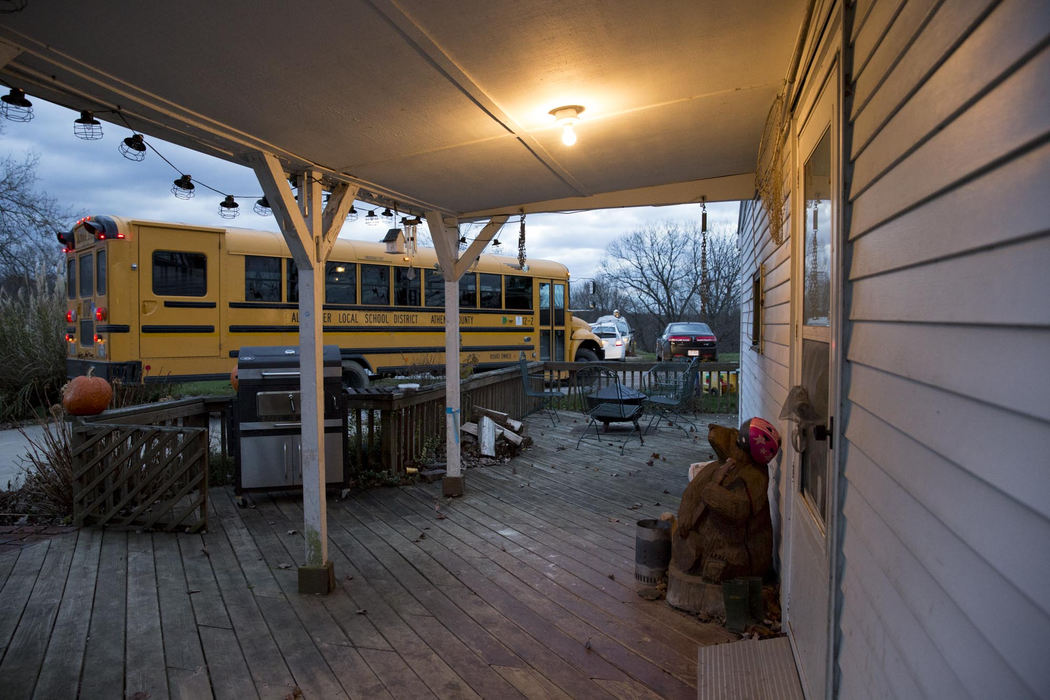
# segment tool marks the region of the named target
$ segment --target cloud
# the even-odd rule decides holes
[[[176,167],[168,164],[152,149],[143,162],[135,163],[123,158],[117,150],[121,140],[133,132],[121,126],[103,121],[104,139],[88,142],[75,138],[72,131],[77,113],[33,97],[35,120],[25,124],[4,124],[2,153],[20,159],[31,151],[39,155],[38,186],[79,215],[111,214],[135,218],[209,226],[232,226],[278,231],[274,218],[254,215],[252,205],[262,192],[252,170],[151,137],[145,140]],[[700,205],[683,205],[528,215],[526,222],[527,253],[530,258],[555,260],[567,265],[574,280],[593,277],[609,244],[618,237],[664,221],[699,222]],[[738,202],[708,204],[709,230],[737,231]],[[362,215],[359,221],[345,224],[340,236],[364,240],[381,240],[387,226],[369,227],[364,222],[365,207],[358,207]],[[178,200],[169,192],[173,181],[181,173],[190,173],[195,182],[210,185],[223,193],[214,193],[199,183],[193,200]],[[217,210],[223,194],[239,195],[240,216],[233,221],[221,219]],[[500,232],[506,254],[516,254],[518,224],[512,221]],[[480,223],[463,230],[468,238],[480,231]]]

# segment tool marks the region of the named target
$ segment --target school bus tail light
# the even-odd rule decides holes
[[[105,321],[107,317],[107,312],[106,308],[102,307],[98,307],[95,311],[95,321],[100,322]]]
[[[65,339],[67,343],[71,343],[74,342],[74,338],[71,334],[67,333],[66,335],[65,333]]]

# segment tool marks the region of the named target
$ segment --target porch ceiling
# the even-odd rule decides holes
[[[79,110],[119,108],[134,129],[239,163],[257,148],[275,153],[289,170],[311,164],[331,177],[361,183],[368,199],[391,198],[408,207],[437,209],[466,219],[494,212],[538,211],[745,198],[753,193],[752,173],[765,116],[786,73],[804,12],[805,0],[670,0],[658,3],[534,0],[355,0],[295,3],[260,0],[165,3],[83,2],[29,0],[25,9],[0,19],[0,77],[30,94]],[[585,106],[576,146],[566,148],[548,111],[565,103]]]

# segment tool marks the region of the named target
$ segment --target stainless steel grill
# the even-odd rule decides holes
[[[300,375],[300,348],[292,346],[250,346],[241,348],[238,354],[238,391],[235,410],[237,491],[296,488],[302,485]],[[347,481],[345,463],[347,433],[346,426],[346,403],[341,381],[341,359],[338,346],[330,345],[323,348],[325,483],[330,488],[345,487]]]

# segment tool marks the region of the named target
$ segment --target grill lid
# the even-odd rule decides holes
[[[284,368],[298,370],[300,365],[300,351],[298,346],[243,346],[238,353],[238,375],[247,370],[276,369]],[[325,368],[333,367],[337,368],[341,367],[341,355],[338,345],[324,345],[323,350],[323,364]]]

